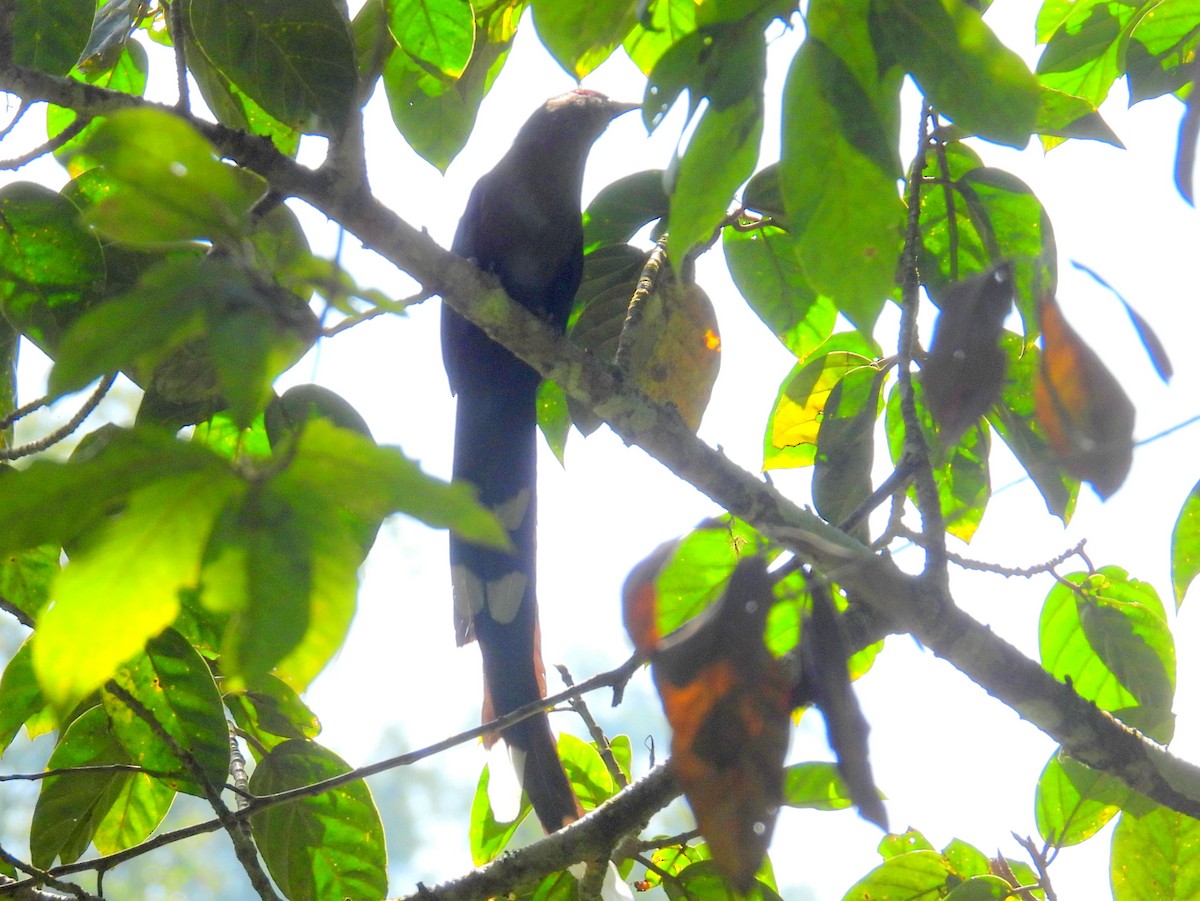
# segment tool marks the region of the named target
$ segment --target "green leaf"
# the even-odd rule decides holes
[[[260,745],[269,750],[289,739],[313,739],[321,732],[321,726],[315,715],[285,682],[269,674],[252,681],[244,690],[224,695],[224,700],[239,729],[251,736]]]
[[[934,850],[913,850],[890,858],[853,886],[843,897],[843,901],[858,901],[868,898],[872,901],[912,901],[924,897],[940,897],[947,884],[948,877],[952,875],[946,860]]]
[[[836,525],[846,519],[871,493],[871,473],[874,457],[874,427],[880,408],[880,393],[885,373],[871,365],[849,370],[831,390],[823,408],[818,435],[812,486],[814,505],[821,517]],[[855,532],[866,538],[866,523],[861,521]]]
[[[112,850],[120,846],[128,847],[148,836],[166,811],[161,801],[174,793],[148,776],[124,771],[75,773],[49,777],[42,782],[30,829],[31,860],[38,868],[48,868],[57,857],[64,863],[76,861],[95,837]],[[108,720],[101,708],[95,706],[73,721],[62,734],[47,764],[48,769],[128,764],[132,762],[109,728]],[[104,827],[103,839],[98,833]]]
[[[1044,138],[1043,143],[1047,150],[1068,138],[1075,138],[1097,140],[1123,149],[1124,145],[1103,119],[1094,105],[1085,99],[1051,89],[1041,85],[1041,99],[1035,131]]]
[[[219,121],[229,127],[270,138],[276,149],[285,156],[294,156],[299,146],[300,134],[298,127],[284,123],[269,113],[216,66],[190,41],[186,42],[188,66],[202,97]]]
[[[391,53],[384,67],[382,76],[393,121],[414,152],[443,172],[465,144],[473,129],[480,104],[507,59],[512,37],[512,30],[500,29],[497,35],[480,26],[478,35],[487,34],[487,41],[476,40],[475,50],[462,76],[456,80],[428,70],[402,50]]]
[[[731,898],[737,898],[743,901],[780,901],[779,895],[768,885],[760,879],[756,880],[745,893],[735,892],[732,886],[724,877],[715,863],[710,860],[700,860],[683,869],[676,878],[662,883],[668,898],[672,901],[711,901],[724,901]],[[764,860],[764,869],[769,866],[769,861]]]
[[[1190,66],[1200,42],[1200,12],[1194,0],[1160,0],[1134,20],[1125,49],[1125,68],[1129,83],[1131,104],[1167,93],[1178,91],[1193,78]]]
[[[23,612],[28,617],[35,620],[51,598],[49,592],[52,580],[60,570],[61,549],[54,543],[8,555],[6,559],[0,559],[0,596],[9,604]]]
[[[1200,897],[1200,821],[1168,809],[1161,807],[1139,819],[1127,813],[1122,816],[1113,835],[1111,866],[1111,877],[1114,901],[1156,901],[1169,898],[1182,899]]]
[[[93,454],[80,455],[67,464],[38,460],[22,471],[9,472],[4,478],[4,491],[0,492],[0,553],[51,544],[61,546],[90,528],[128,494],[146,483],[148,472],[159,478],[203,472],[210,481],[221,479],[224,466],[216,457],[200,448],[194,448],[162,432],[146,429],[131,431],[110,426],[93,434]]]
[[[315,901],[332,898],[381,898],[387,893],[386,855],[382,823],[366,783],[357,780],[324,793],[265,810],[249,819],[254,839],[272,877],[289,901]],[[262,758],[250,780],[248,789],[256,795],[267,795],[312,784],[350,771],[350,767],[332,752],[313,743],[296,740],[283,743]]]
[[[115,61],[130,44],[129,40],[141,5],[135,0],[107,0],[96,10],[88,42],[79,59],[79,68],[90,71],[100,71],[113,67]]]
[[[348,21],[334,0],[293,0],[285,5],[265,0],[188,0],[186,7],[189,30],[198,48],[215,68],[277,120],[301,131],[337,135],[347,125],[350,109],[356,100],[357,78],[356,58]]]
[[[912,75],[929,101],[968,133],[1020,148],[1025,146],[1034,127],[1041,99],[1037,80],[1016,53],[1003,45],[983,20],[978,9],[962,0],[890,0],[872,8],[873,37],[882,54],[900,62]]]
[[[799,261],[796,243],[788,233],[779,228],[769,225],[750,230],[724,229],[724,255],[735,284],[754,311],[773,333],[803,362],[832,334],[837,312],[833,303],[826,297],[817,294],[809,284]]]
[[[963,436],[954,446],[935,456],[933,463],[934,482],[937,486],[942,514],[947,532],[965,542],[970,542],[982,519],[991,495],[989,463],[990,453],[990,431],[984,423],[966,430]],[[893,464],[899,464],[903,456],[905,444],[905,427],[901,407],[901,393],[898,383],[889,393],[885,419],[889,450]],[[938,448],[939,444],[932,417],[924,402],[921,382],[913,381],[917,413],[927,447]],[[915,488],[910,488],[910,495],[915,497]]]
[[[470,0],[387,0],[388,29],[399,46],[412,58],[436,69],[449,78],[456,79],[463,74],[471,57],[475,36],[475,19]]]
[[[959,839],[954,839],[941,850],[942,854],[958,875],[965,877],[988,875],[991,871],[991,865],[988,856],[975,847]]]
[[[1171,549],[1171,576],[1176,606],[1176,610],[1181,606],[1188,588],[1200,570],[1200,481],[1191,490],[1181,507],[1172,532]]]
[[[32,183],[15,182],[0,188],[0,307],[8,321],[45,351],[53,354],[67,325],[87,304],[97,281],[104,279],[105,259],[97,238],[79,223],[79,210],[68,200],[57,193]]]
[[[781,385],[767,428],[764,443],[764,470],[812,465],[816,458],[818,437],[824,408],[835,385],[850,371],[871,365],[875,356],[871,344],[857,333],[834,335],[804,363],[797,364]]]
[[[649,4],[648,16],[644,15],[626,37],[623,45],[626,53],[644,75],[649,76],[664,53],[697,28],[697,6],[693,0],[658,0]]]
[[[1114,777],[1093,769],[1057,751],[1047,763],[1038,780],[1035,797],[1035,815],[1039,835],[1053,847],[1065,847],[1083,842],[1099,832],[1120,810],[1132,793],[1124,784]]]
[[[933,846],[922,833],[910,827],[903,833],[894,833],[886,835],[879,843],[877,850],[884,859],[888,860],[915,851],[930,851],[934,850]]]
[[[23,723],[45,707],[45,701],[33,671],[32,663],[31,642],[27,639],[8,662],[0,679],[0,753],[10,745]]]
[[[278,478],[281,491],[300,497],[307,495],[318,497],[331,508],[344,512],[353,521],[374,525],[393,512],[405,513],[435,528],[448,528],[469,541],[501,548],[507,546],[507,534],[491,512],[479,505],[470,489],[428,476],[396,447],[378,447],[368,438],[320,420],[308,423],[291,464]]]
[[[780,165],[780,182],[788,216],[788,227],[796,239],[798,256],[813,290],[831,298],[842,313],[868,335],[893,286],[905,212],[895,188],[900,166],[893,149],[899,141],[897,103],[899,73],[887,73],[881,80],[865,27],[846,27],[840,18],[829,21],[815,9],[809,19],[810,35],[792,61],[784,91],[783,153]]]
[[[563,3],[558,0],[532,0],[533,22],[540,39],[561,67],[577,79],[582,79],[607,59],[635,24],[637,4],[632,0],[592,0],[588,4]]]
[[[15,65],[36,69],[54,75],[66,75],[75,64],[87,44],[95,8],[95,0],[23,0],[15,9],[11,21],[12,49],[12,61]]]
[[[758,155],[762,131],[762,97],[754,94],[727,108],[710,107],[704,112],[679,163],[670,199],[670,255],[678,264],[694,246],[707,240],[722,222],[737,190],[753,171]],[[765,65],[761,47],[753,62],[760,68]]]
[[[758,552],[765,539],[743,521],[727,516],[706,523],[679,541],[670,559],[660,571],[657,580],[659,633],[665,636],[702,611],[722,594],[729,578],[742,556]]]
[[[485,765],[481,772],[471,807],[469,830],[469,840],[473,864],[479,866],[494,860],[506,847],[519,826],[532,810],[527,797],[523,795],[520,812],[514,820],[506,823],[497,821],[492,810],[488,792],[490,777],[489,766]]]
[[[246,231],[248,211],[264,191],[261,180],[220,161],[211,145],[185,121],[163,110],[148,108],[121,110],[107,117],[84,146],[84,152],[104,165],[113,182],[112,193],[87,212],[86,220],[109,238],[137,246],[159,248],[195,240],[239,241]]]
[[[563,389],[551,380],[543,380],[538,389],[537,400],[537,419],[538,425],[546,439],[548,445],[561,465],[565,465],[565,446],[569,435],[571,420],[568,397]]]
[[[1051,89],[1083,98],[1097,107],[1102,103],[1121,70],[1122,45],[1128,28],[1143,4],[1121,0],[1078,0],[1058,21],[1037,64],[1037,71],[1040,82]],[[1050,23],[1039,20],[1039,33],[1044,35],[1050,29]]]
[[[568,733],[558,735],[558,750],[573,791],[584,809],[591,810],[616,794],[619,788],[600,755],[595,745],[584,741]]]
[[[125,508],[111,518],[71,560],[54,585],[55,604],[43,614],[34,640],[33,659],[35,671],[48,700],[59,709],[67,709],[113,676],[119,666],[143,649],[148,640],[173,622],[179,611],[179,590],[195,585],[200,573],[200,556],[217,512],[239,485],[237,478],[212,466],[205,470],[163,477],[130,494]]]
[[[142,717],[147,712],[200,769],[210,789],[220,792],[229,772],[229,734],[219,692],[206,662],[177,631],[168,629],[147,643],[145,652],[118,670],[112,681],[142,706],[140,712],[128,706],[123,698],[106,688],[101,691],[102,704],[110,720],[112,731],[135,763],[151,771],[180,773],[183,777],[163,780],[173,791],[181,790],[202,797],[208,797],[182,759],[178,758]]]
[[[944,896],[945,901],[1004,901],[1012,897],[1011,886],[1002,878],[990,875],[974,876],[958,885]]]
[[[94,71],[81,72],[77,68],[70,75],[92,85],[136,96],[144,96],[149,70],[149,62],[145,49],[137,41],[129,41],[120,53],[113,65]],[[82,151],[101,124],[103,118],[95,118],[74,137],[54,150],[54,157],[72,173],[78,173],[96,166],[97,162]],[[46,114],[46,128],[48,137],[56,136],[77,120],[77,113],[69,108],[48,104]]]
[[[669,204],[663,185],[664,174],[662,170],[652,169],[625,176],[605,187],[592,201],[583,215],[585,254],[589,255],[601,246],[626,243],[647,224],[667,215]]]
[[[1043,607],[1039,629],[1039,642],[1043,666],[1059,680],[1069,679],[1077,692],[1103,709],[1112,711],[1127,707],[1143,706],[1156,710],[1168,710],[1175,691],[1175,649],[1160,599],[1149,584],[1132,579],[1118,567],[1109,566],[1092,573],[1071,573],[1050,590]]]
[[[845,809],[854,805],[835,764],[823,762],[808,762],[788,766],[785,771],[784,805],[793,807],[832,811]]]

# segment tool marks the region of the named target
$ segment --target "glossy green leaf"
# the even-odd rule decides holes
[[[1131,103],[1178,91],[1194,77],[1189,64],[1194,60],[1200,37],[1200,9],[1193,0],[1159,0],[1143,15],[1135,19],[1125,49],[1124,64],[1129,83]]]
[[[1200,570],[1200,481],[1191,490],[1181,507],[1172,532],[1171,549],[1171,576],[1176,608],[1181,605],[1189,587]]]
[[[1077,692],[1106,711],[1141,705],[1156,710],[1169,710],[1174,693],[1175,675],[1175,655],[1174,644],[1160,599],[1149,584],[1132,579],[1120,568],[1109,565],[1092,574],[1076,573],[1067,576],[1050,590],[1043,607],[1039,629],[1039,641],[1042,663],[1057,679],[1069,679]]]
[[[983,20],[979,9],[963,0],[890,0],[873,8],[874,37],[882,55],[901,64],[912,75],[929,101],[968,133],[1020,148],[1025,145],[1034,127],[1041,99],[1037,81],[1017,54],[1003,45]]]
[[[616,794],[619,788],[595,746],[568,733],[558,735],[558,750],[573,791],[585,811],[594,808]]]
[[[60,546],[87,530],[132,491],[146,483],[150,472],[156,479],[202,472],[209,481],[220,482],[224,466],[214,455],[154,430],[129,431],[112,427],[97,433],[96,452],[66,464],[38,460],[20,472],[9,472],[4,478],[4,491],[0,493],[0,553],[51,544]]]
[[[965,877],[985,875],[991,872],[991,865],[987,856],[977,848],[959,839],[954,839],[942,849],[941,853],[958,875]]]
[[[1080,843],[1092,837],[1110,821],[1127,801],[1132,792],[1114,777],[1093,769],[1058,752],[1051,757],[1038,779],[1035,797],[1035,815],[1039,835],[1053,847],[1064,847]]]
[[[662,884],[670,901],[725,901],[732,898],[737,898],[743,901],[780,901],[779,895],[768,885],[760,879],[756,880],[746,893],[737,893],[725,879],[713,860],[700,860],[682,870],[675,879],[664,881]]]
[[[969,878],[964,882],[956,886],[944,896],[945,901],[1004,901],[1012,897],[1010,885],[1002,878],[990,875],[983,875]]]
[[[229,769],[229,733],[219,692],[206,662],[177,631],[168,629],[147,643],[145,652],[118,670],[112,680],[142,707],[140,711],[128,706],[124,698],[105,687],[101,694],[103,706],[110,720],[112,731],[135,763],[155,772],[181,774],[181,778],[163,780],[172,790],[182,790],[203,797],[208,796],[183,760],[179,758],[142,717],[147,712],[199,768],[210,789],[219,792],[225,783]]]
[[[11,554],[0,561],[0,596],[9,604],[21,611],[29,618],[35,620],[50,599],[49,591],[52,580],[59,573],[61,550],[56,544],[50,544]]]
[[[710,107],[704,112],[677,168],[671,198],[669,250],[673,260],[682,260],[691,248],[708,240],[723,220],[737,190],[753,171],[758,155],[762,131],[762,100],[753,95],[728,108]],[[761,55],[755,63],[761,68],[766,64]]]
[[[236,241],[245,234],[249,209],[263,192],[261,181],[219,161],[212,146],[182,119],[152,107],[119,111],[106,118],[84,146],[84,152],[104,165],[113,181],[113,192],[88,212],[86,220],[109,238],[133,245],[155,248],[201,239]]]
[[[54,75],[66,75],[75,64],[87,44],[96,7],[94,0],[24,0],[15,6],[11,21],[12,47],[12,62],[17,65],[32,68]]]
[[[880,840],[877,850],[884,859],[888,860],[913,851],[931,851],[935,848],[922,833],[910,826],[904,833],[890,833]]]
[[[79,210],[69,201],[57,193],[32,183],[15,182],[0,188],[0,304],[7,320],[47,352],[53,353],[67,325],[88,303],[95,284],[105,273],[105,259],[97,238],[79,223]]]
[[[1114,901],[1152,901],[1200,897],[1200,821],[1168,809],[1160,807],[1140,818],[1124,813],[1113,834],[1111,868],[1111,878]]]
[[[1123,148],[1123,143],[1103,119],[1094,105],[1085,99],[1051,89],[1043,85],[1035,132],[1043,137],[1043,146],[1049,149],[1068,138],[1075,138],[1095,140]]]
[[[233,128],[269,138],[278,151],[288,156],[294,156],[299,146],[300,132],[298,125],[284,123],[269,113],[226,74],[209,60],[202,51],[190,41],[186,43],[189,69],[203,99],[220,122]]]
[[[541,41],[561,67],[577,79],[581,79],[605,61],[626,36],[636,21],[636,3],[631,0],[594,0],[586,4],[563,3],[556,0],[532,0],[533,22]]]
[[[469,839],[473,864],[478,867],[496,858],[506,847],[523,820],[533,811],[527,797],[522,795],[521,808],[515,819],[510,822],[497,821],[491,807],[488,791],[490,780],[489,766],[485,765],[481,772],[471,807],[469,830]]]
[[[94,72],[81,72],[77,69],[72,71],[71,75],[95,86],[136,96],[144,95],[149,71],[149,62],[145,49],[137,41],[129,41],[113,65]],[[84,146],[99,127],[103,119],[97,118],[88,123],[79,133],[54,151],[55,158],[73,173],[79,173],[96,165],[96,161],[83,152]],[[77,119],[77,115],[74,110],[49,104],[46,113],[46,128],[48,136],[57,136]]]
[[[871,474],[874,458],[874,427],[880,408],[880,393],[885,373],[872,366],[863,366],[851,370],[833,387],[823,407],[818,435],[812,486],[814,505],[820,515],[834,525],[841,523],[872,493]],[[855,531],[866,538],[866,525],[863,521]]]
[[[667,215],[669,203],[663,185],[664,175],[662,170],[650,169],[622,177],[608,185],[592,200],[583,216],[585,254],[589,254],[603,245],[626,243],[647,224]]]
[[[1040,82],[1051,89],[1081,97],[1098,106],[1104,101],[1113,83],[1119,75],[1122,49],[1128,26],[1137,14],[1141,5],[1127,0],[1081,0],[1070,6],[1069,11],[1059,19],[1038,62],[1037,71]],[[1039,32],[1045,34],[1050,24],[1039,20]]]
[[[367,785],[358,780],[313,797],[308,797],[258,813],[249,822],[258,849],[274,881],[290,901],[319,901],[330,898],[382,898],[387,892],[386,854],[382,824]],[[346,773],[351,768],[335,754],[313,743],[295,740],[279,745],[260,761],[248,785],[255,795],[266,795],[311,784]]]
[[[462,75],[470,59],[475,39],[475,20],[470,0],[387,0],[388,29],[401,49],[414,59],[438,70],[451,79],[456,79]]]
[[[132,493],[122,511],[110,519],[70,562],[54,585],[55,604],[42,615],[34,641],[33,662],[40,684],[48,699],[58,708],[68,708],[113,676],[119,666],[143,649],[147,641],[173,622],[179,610],[179,590],[195,585],[200,573],[200,556],[217,512],[239,485],[234,475],[213,468],[159,479]]]
[[[873,901],[915,901],[920,898],[941,896],[947,887],[947,880],[952,874],[948,864],[940,854],[931,850],[913,850],[890,858],[853,886],[843,897],[843,901],[862,901],[867,898]]]
[[[648,12],[628,34],[623,45],[628,55],[642,73],[648,76],[664,53],[670,48],[696,29],[697,7],[694,0],[658,0],[649,4]]]
[[[852,806],[853,802],[835,764],[822,762],[808,762],[788,766],[785,771],[784,804],[788,806],[821,810],[841,810]]]
[[[47,869],[57,857],[65,864],[77,860],[95,838],[111,850],[128,847],[147,837],[165,813],[164,798],[169,802],[172,792],[148,776],[124,771],[76,773],[52,776],[43,781],[30,828],[31,859],[35,866]],[[127,765],[132,762],[109,728],[107,717],[98,706],[78,717],[62,734],[47,764],[48,769],[119,764]]]
[[[816,294],[809,284],[800,263],[795,242],[787,232],[770,225],[750,230],[724,229],[724,253],[734,283],[753,309],[772,332],[803,362],[832,334],[837,312],[833,303],[826,297]]]
[[[479,505],[471,491],[460,484],[451,484],[427,475],[397,448],[377,446],[366,437],[319,420],[309,424],[288,467],[277,479],[281,491],[295,497],[315,496],[332,509],[337,509],[360,523],[376,524],[392,512],[401,512],[436,528],[449,528],[471,542],[500,547],[507,545],[507,534],[491,512]]]
[[[825,406],[835,385],[850,371],[872,365],[874,354],[870,343],[856,334],[833,336],[804,363],[796,366],[781,385],[767,428],[764,444],[764,470],[768,469],[811,465],[816,459],[818,438]]]
[[[568,397],[561,387],[551,380],[543,380],[538,389],[537,400],[537,418],[538,426],[559,463],[565,466],[565,448],[569,433],[572,419]]]
[[[382,76],[393,121],[414,152],[443,172],[462,149],[474,126],[479,106],[507,59],[512,34],[495,39],[489,34],[487,42],[477,40],[474,53],[463,75],[456,80],[429,71],[403,51],[392,52],[384,66]]]
[[[257,743],[268,750],[289,739],[313,739],[320,733],[321,727],[317,717],[291,688],[277,677],[268,674],[252,681],[241,691],[225,695],[224,700],[239,729],[253,737]]]
[[[989,462],[990,452],[990,431],[984,422],[967,431],[952,448],[940,448],[933,461],[934,481],[937,487],[943,519],[948,533],[969,544],[981,522],[991,495]],[[885,420],[889,449],[893,463],[898,464],[903,456],[905,444],[905,428],[901,408],[901,392],[898,384],[889,392]],[[916,409],[926,445],[935,449],[940,447],[932,418],[923,401],[923,391],[919,380],[912,385],[916,396]],[[915,497],[915,489],[910,489],[911,496]]]
[[[0,679],[0,753],[10,745],[25,721],[45,707],[45,701],[33,671],[32,663],[31,642],[27,639],[7,663]]]
[[[758,553],[765,539],[744,522],[727,516],[702,525],[680,541],[668,561],[660,571],[657,580],[659,632],[665,636],[699,613],[720,596],[741,556]]]
[[[834,3],[813,8],[808,21],[810,35],[792,61],[784,92],[783,153],[779,176],[791,231],[796,238],[798,256],[814,290],[831,298],[841,312],[868,335],[892,288],[905,214],[895,186],[900,167],[894,149],[897,145],[899,72],[880,75],[864,22],[847,27],[850,17],[825,11]]]
[[[285,5],[265,0],[188,0],[186,8],[189,30],[199,50],[214,67],[277,120],[302,131],[337,135],[346,125],[351,104],[356,100],[357,76],[356,59],[348,21],[334,0],[293,0]]]
[[[91,71],[103,70],[112,66],[115,60],[128,45],[140,7],[138,0],[105,0],[96,11],[87,45],[80,55],[79,67]]]

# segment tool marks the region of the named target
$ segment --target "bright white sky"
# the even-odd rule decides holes
[[[979,144],[984,159],[1025,178],[1051,213],[1060,250],[1060,298],[1068,318],[1109,364],[1138,406],[1137,438],[1146,438],[1200,411],[1200,373],[1192,347],[1200,322],[1192,294],[1197,217],[1175,192],[1171,175],[1180,104],[1166,99],[1129,111],[1120,85],[1102,112],[1129,150],[1079,141],[1044,155],[1036,143],[1024,152]],[[895,637],[857,689],[869,721],[876,779],[886,796],[893,829],[920,828],[938,847],[954,837],[1021,858],[1009,831],[1034,836],[1033,785],[1054,744],[910,639]],[[477,723],[480,676],[476,651],[453,648],[445,535],[405,519],[386,526],[363,573],[360,611],[345,649],[307,696],[326,727],[321,741],[358,766],[378,757],[381,733],[398,723],[405,740],[388,739],[387,755],[419,747]],[[630,650],[619,624],[619,590],[627,571],[661,541],[678,536],[716,509],[646,455],[602,429],[586,441],[572,435],[565,472],[546,451],[540,471],[540,594],[546,659],[568,662],[577,680],[624,661]],[[1095,564],[1117,564],[1153,584],[1170,607],[1169,540],[1174,517],[1199,472],[1193,428],[1137,450],[1128,483],[1104,505],[1085,487],[1072,525],[1064,531],[1027,481],[996,495],[967,556],[1025,567],[1054,556],[1085,536]],[[453,408],[441,368],[437,301],[428,301],[405,319],[384,317],[326,343],[285,376],[284,384],[317,380],[345,396],[367,419],[380,443],[397,444],[434,474],[449,475]],[[380,90],[367,111],[372,184],[383,201],[448,247],[470,185],[498,159],[529,112],[547,97],[575,87],[535,39],[527,21],[508,64],[483,106],[474,138],[444,177],[411,153],[393,128]],[[715,302],[723,336],[724,366],[700,435],[752,472],[760,467],[762,434],[776,388],[794,361],[746,307],[729,280],[718,248],[701,261],[697,278]],[[772,855],[784,896],[837,899],[876,862],[877,830],[851,813],[782,812]],[[469,868],[465,827],[471,792],[484,754],[475,746],[438,757],[434,765],[462,785],[439,803],[449,814],[435,821],[412,870],[391,886],[393,894],[410,891],[416,878],[433,883]],[[1036,658],[1037,617],[1049,580],[1010,580],[956,572],[953,584],[959,603]],[[622,174],[668,164],[682,121],[678,110],[648,139],[636,115],[620,118],[595,146],[585,184],[585,199]],[[1061,898],[1107,897],[1107,838],[1065,852],[1050,872]],[[1067,263],[1085,262],[1118,288],[1160,332],[1177,370],[1170,388],[1159,382],[1116,300]],[[1176,752],[1200,762],[1200,731],[1187,717],[1200,695],[1200,669],[1181,653]],[[989,20],[1009,45],[1033,59],[1034,0],[997,0]],[[372,254],[347,246],[342,259],[359,280],[398,297],[411,293],[411,282]],[[667,740],[643,673],[635,679],[626,728],[638,749],[649,733],[664,750]],[[623,99],[640,99],[645,80],[619,53],[584,85]],[[818,717],[807,717],[793,740],[792,760],[829,759]],[[782,33],[771,49],[769,90],[776,99],[799,36]],[[300,210],[317,250],[332,254],[337,233],[323,218]],[[997,441],[992,486],[1009,485],[1022,473]],[[769,101],[762,164],[777,159],[778,99]],[[772,473],[780,489],[806,502],[809,473]],[[1200,624],[1186,605],[1175,629],[1179,647],[1194,646]],[[18,174],[58,186],[65,176],[47,162]],[[592,709],[608,724],[607,696],[594,695]],[[579,733],[573,718],[561,715],[556,725]],[[898,558],[915,567],[920,557],[910,551]]]

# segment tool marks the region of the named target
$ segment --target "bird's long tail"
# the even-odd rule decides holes
[[[483,660],[485,688],[484,721],[545,697],[544,670],[540,654],[536,594],[536,381],[498,378],[485,392],[460,391],[458,398],[453,478],[475,484],[481,501],[495,512],[509,532],[512,548],[505,552],[468,543],[452,535],[450,549],[458,644],[478,639]],[[562,766],[546,714],[542,713],[508,728],[501,734],[513,752],[514,765],[539,819],[546,831],[555,831],[578,817],[580,810]]]

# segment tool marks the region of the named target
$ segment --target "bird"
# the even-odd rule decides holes
[[[541,377],[537,372],[443,302],[441,325],[443,359],[451,390],[457,397],[452,479],[473,484],[479,500],[493,511],[509,534],[510,546],[506,551],[477,545],[450,534],[450,561],[456,637],[459,646],[478,640],[484,671],[484,722],[546,696],[536,597],[536,399]],[[474,185],[450,249],[498,279],[506,294],[562,334],[565,329],[583,269],[582,180],[589,149],[614,118],[639,106],[579,88],[550,99],[532,113],[501,160]],[[543,712],[502,731],[517,775],[544,830],[554,832],[582,815],[561,763],[547,715]]]

